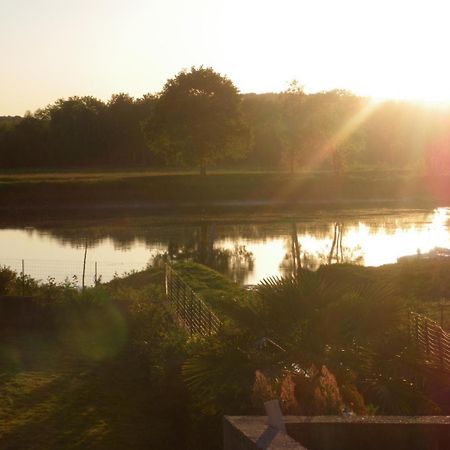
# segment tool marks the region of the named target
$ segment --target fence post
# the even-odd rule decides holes
[[[416,346],[418,346],[419,340],[419,324],[418,317],[415,313],[414,318],[415,330]]]
[[[169,288],[169,268],[168,264],[166,264],[165,269],[165,291],[166,295],[169,299],[170,301]]]
[[[95,261],[95,266],[94,281],[94,285],[97,286],[97,261]]]
[[[192,314],[193,308],[193,303],[194,293],[192,289],[190,289],[189,311],[190,312],[189,317],[190,317],[189,322],[189,330],[191,336],[193,333],[193,318]]]
[[[177,280],[176,289],[176,310],[178,318],[179,320],[180,316],[180,289],[179,280]]]
[[[24,267],[25,269],[24,263],[24,259],[22,259],[22,271],[21,275],[22,283],[22,295],[25,295],[25,278]]]
[[[187,316],[188,316],[186,308],[186,285],[187,284],[183,283],[182,298],[182,304],[183,320],[186,324],[187,320]]]
[[[429,359],[430,350],[429,335],[429,325],[428,318],[426,318],[425,321],[425,347],[426,351],[427,359]]]
[[[438,331],[438,348],[439,348],[438,352],[439,362],[439,367],[442,369],[440,370],[444,369],[444,357],[443,353],[442,336],[442,328],[436,331]]]
[[[165,289],[167,298],[173,303],[175,303],[175,310],[179,324],[183,326],[189,331],[190,335],[199,334],[207,335],[212,335],[218,327],[216,322],[220,323],[206,304],[204,306],[202,299],[196,295],[195,291],[168,265],[166,265],[165,276]]]
[[[203,324],[202,315],[202,303],[200,299],[198,302],[199,306],[198,311],[199,319],[199,323],[200,333],[202,330],[202,322]]]

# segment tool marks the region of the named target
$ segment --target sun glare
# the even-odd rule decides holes
[[[23,113],[25,109],[42,107],[60,97],[88,93],[106,100],[112,93],[127,92],[135,96],[160,91],[165,80],[184,67],[203,64],[229,76],[242,92],[275,92],[284,90],[290,80],[297,79],[309,93],[340,88],[365,96],[430,102],[434,104],[450,103],[450,65],[446,56],[450,33],[448,25],[448,3],[439,0],[419,1],[403,1],[317,0],[313,2],[256,0],[219,2],[194,0],[188,6],[179,0],[168,2],[118,1],[104,9],[105,1],[97,0],[90,2],[60,3],[52,2],[52,15],[36,4],[11,3],[9,14],[2,14],[0,25],[5,37],[2,41],[4,58],[7,62],[0,86],[3,113]],[[38,49],[45,49],[46,59]],[[53,20],[57,13],[61,20]],[[85,25],[79,28],[77,20]]]

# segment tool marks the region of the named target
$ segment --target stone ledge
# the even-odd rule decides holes
[[[268,425],[266,417],[262,416],[225,416],[223,420],[224,450],[307,450],[289,436]]]
[[[263,416],[226,416],[224,420],[224,450],[381,450],[450,450],[450,416],[317,416],[313,417],[293,416],[284,417],[288,436],[267,425],[267,418]]]

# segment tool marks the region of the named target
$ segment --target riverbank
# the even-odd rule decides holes
[[[450,202],[450,177],[431,178],[407,172],[391,171],[366,171],[362,172],[352,172],[338,178],[330,173],[302,173],[298,174],[276,173],[213,173],[203,177],[190,173],[165,174],[155,173],[112,173],[12,174],[0,176],[0,208],[7,211],[40,209],[77,210],[101,210],[144,209],[157,212],[175,208],[191,210],[207,208],[211,210],[241,208],[271,209],[292,206],[326,205],[379,204],[410,205],[418,203],[436,207]]]
[[[323,415],[323,397],[310,395],[315,392],[329,393],[329,414],[337,414],[342,405],[358,414],[392,415],[401,411],[405,415],[448,414],[444,396],[437,396],[438,402],[414,380],[421,377],[405,348],[409,340],[407,311],[413,309],[442,318],[442,294],[449,292],[449,260],[423,261],[419,260],[375,268],[341,265],[324,266],[318,272],[303,272],[305,284],[280,283],[279,289],[267,286],[257,291],[244,291],[216,272],[198,264],[178,263],[175,267],[207,304],[229,319],[217,335],[199,338],[188,336],[173,318],[174,310],[164,297],[164,271],[155,267],[81,291],[68,284],[39,283],[29,279],[25,300],[34,303],[26,316],[20,308],[2,311],[0,376],[0,431],[4,448],[62,449],[147,449],[156,446],[160,449],[217,450],[222,446],[220,428],[223,414],[244,415],[262,413],[262,396],[256,388],[258,376],[275,397],[280,380],[290,367],[291,401],[297,415],[318,415]],[[0,290],[9,296],[23,292],[17,276],[0,277]],[[301,377],[308,369],[313,376]],[[318,373],[311,364],[323,367]],[[283,344],[282,352],[274,343]]]

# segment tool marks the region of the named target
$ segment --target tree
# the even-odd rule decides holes
[[[306,97],[301,86],[295,80],[290,83],[288,89],[282,95],[282,102],[281,115],[279,123],[279,133],[286,158],[288,159],[289,168],[291,173],[294,172],[296,163],[300,156],[300,153],[305,150],[306,136],[307,126],[305,116],[305,101]]]
[[[106,152],[104,118],[106,106],[102,101],[90,96],[79,97],[75,96],[67,99],[59,99],[54,104],[36,112],[36,118],[49,122],[49,138],[58,153],[55,153],[56,161],[51,161],[52,165],[85,165],[102,163],[105,159]]]
[[[236,157],[243,156],[248,146],[248,132],[241,115],[241,98],[237,89],[229,79],[220,75],[211,68],[198,68],[192,67],[190,71],[183,70],[173,78],[168,80],[157,99],[153,113],[143,126],[149,147],[154,153],[164,155],[167,161],[200,166],[200,174],[206,174],[206,168],[213,163],[227,157]]]
[[[147,117],[152,112],[147,110],[151,101],[151,97],[147,96],[142,99],[135,99],[124,93],[120,93],[112,96],[108,103],[105,117],[107,134],[106,138],[108,145],[108,158],[112,163],[135,164],[147,165],[147,158],[148,148],[141,130],[140,122]]]
[[[268,93],[264,94],[253,94],[243,94],[242,107],[245,120],[251,129],[252,137],[251,148],[245,159],[246,167],[257,168],[261,168],[274,170],[280,163],[280,155],[283,150],[282,136],[280,130],[282,103],[283,94]]]

